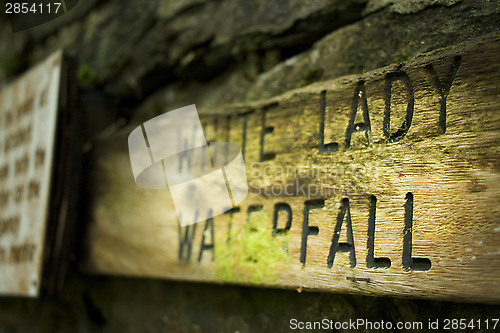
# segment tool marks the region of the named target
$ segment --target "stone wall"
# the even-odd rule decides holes
[[[494,0],[284,0],[271,1],[251,0],[153,0],[146,2],[126,0],[81,1],[70,13],[47,24],[13,34],[6,17],[0,15],[0,84],[5,84],[55,50],[63,47],[78,64],[77,74],[81,95],[81,111],[85,116],[86,156],[91,159],[92,144],[110,124],[122,124],[131,118],[146,119],[160,108],[173,108],[195,103],[198,107],[259,100],[314,82],[362,72],[409,59],[421,53],[467,41],[499,29],[500,3]],[[374,321],[425,321],[434,318],[491,318],[498,315],[500,308],[494,305],[458,303],[265,289],[226,285],[197,284],[147,279],[87,276],[75,268],[70,274],[64,293],[59,297],[34,300],[0,297],[0,332],[287,332],[290,318],[302,320],[344,320],[364,318]]]

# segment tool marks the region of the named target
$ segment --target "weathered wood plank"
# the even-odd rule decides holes
[[[266,101],[201,110],[207,141],[229,141],[239,144],[244,152],[250,193],[237,210],[180,230],[169,191],[144,190],[134,185],[126,138],[136,124],[97,144],[94,154],[92,174],[93,195],[85,267],[91,272],[147,276],[187,280],[229,282],[338,292],[491,302],[500,302],[500,126],[499,99],[500,65],[497,60],[500,49],[500,34],[496,33],[476,41],[422,55],[408,62],[393,65],[371,72],[315,84]]]

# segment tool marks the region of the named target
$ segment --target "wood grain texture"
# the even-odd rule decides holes
[[[495,33],[467,43],[421,55],[408,62],[396,64],[367,73],[314,84],[271,99],[250,104],[199,110],[207,141],[229,141],[239,144],[244,152],[250,193],[239,209],[180,230],[169,191],[144,190],[134,185],[127,145],[128,134],[139,124],[134,124],[96,145],[92,161],[92,198],[84,268],[95,273],[118,274],[199,281],[224,282],[349,293],[500,303],[500,114],[498,110],[500,93],[500,33]],[[179,240],[192,235],[192,246]]]

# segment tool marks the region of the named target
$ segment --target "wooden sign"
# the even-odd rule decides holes
[[[269,286],[348,293],[500,303],[500,124],[499,99],[500,65],[497,60],[500,49],[500,34],[496,33],[476,41],[422,55],[408,62],[395,64],[367,73],[314,84],[266,101],[200,110],[207,141],[229,141],[239,145],[244,155],[250,194],[238,207],[204,222],[180,229],[169,191],[143,190],[134,184],[127,147],[127,138],[134,124],[98,145],[93,166],[94,193],[88,237],[88,257],[84,265],[91,272]]]
[[[65,89],[61,89],[61,84],[66,84],[64,70],[62,52],[57,52],[14,82],[0,91],[0,267],[0,294],[34,296],[39,294],[42,282],[42,266],[47,260],[47,252],[52,245],[47,248],[46,239],[56,239],[55,235],[45,236],[49,223],[49,212],[58,196],[54,194],[53,181],[58,175],[53,169],[60,164],[56,158],[56,138],[61,140],[58,121],[61,103],[67,98]]]

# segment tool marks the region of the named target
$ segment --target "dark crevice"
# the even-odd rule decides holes
[[[99,326],[103,326],[106,324],[106,320],[103,315],[101,310],[96,306],[94,302],[91,298],[88,292],[85,291],[82,298],[89,321]]]
[[[200,3],[196,3],[188,4],[184,7],[177,10],[173,15],[174,18],[182,15],[199,13],[199,12],[204,10],[208,3],[206,2],[202,2]]]
[[[298,21],[289,29],[274,37],[278,41],[277,45],[279,46],[279,41],[284,39],[289,40],[290,36],[296,37],[296,42],[289,45],[283,45],[281,48],[283,60],[305,51],[313,46],[318,40],[337,29],[360,20],[362,17],[361,13],[365,7],[364,3],[357,2],[350,3],[341,11],[335,10],[328,12],[318,12],[304,19]]]

